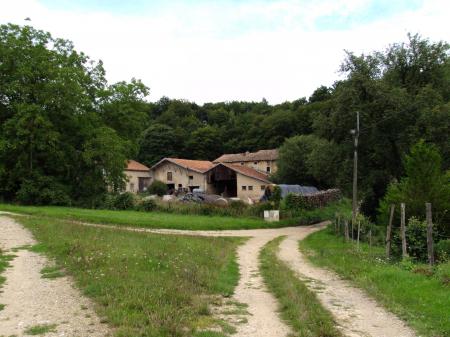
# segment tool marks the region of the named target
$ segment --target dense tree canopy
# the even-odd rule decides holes
[[[144,100],[150,90],[138,80],[107,85],[101,62],[92,62],[87,56],[74,50],[71,42],[52,38],[49,34],[26,27],[3,25],[0,32],[0,195],[7,199],[25,198],[21,191],[33,181],[44,181],[33,176],[44,177],[61,190],[61,194],[73,200],[86,200],[109,184],[119,188],[123,179],[120,165],[128,158],[135,158],[150,166],[166,156],[213,160],[220,154],[281,147],[280,171],[275,178],[281,182],[315,184],[320,187],[339,186],[346,194],[351,190],[353,141],[349,131],[355,127],[356,110],[360,112],[361,126],[359,153],[359,184],[363,210],[373,215],[389,184],[404,175],[403,157],[418,140],[423,138],[425,143],[432,143],[441,154],[443,171],[450,168],[450,74],[449,45],[443,42],[433,42],[416,35],[409,35],[407,43],[393,44],[383,51],[365,55],[355,55],[349,51],[340,69],[344,77],[329,87],[321,86],[310,97],[271,106],[264,98],[259,102],[226,102],[201,104],[164,97],[154,103]]]
[[[82,53],[77,52],[69,41],[54,38],[49,34],[26,26],[0,25],[0,196],[29,203],[67,204],[73,201],[91,205],[94,197],[102,194],[108,186],[119,188],[123,183],[123,169],[126,160],[135,150],[133,144],[142,129],[147,117],[141,105],[148,90],[135,80],[129,84],[122,82],[108,87],[101,62],[94,62]]]

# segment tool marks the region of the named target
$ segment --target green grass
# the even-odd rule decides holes
[[[450,276],[450,264],[440,265],[433,275],[427,275],[427,266],[420,266],[408,271],[400,264],[393,264],[385,261],[383,247],[374,247],[370,248],[365,244],[361,244],[361,250],[357,251],[354,244],[343,242],[342,238],[336,238],[330,228],[310,235],[300,243],[300,248],[308,255],[310,260],[317,265],[331,269],[365,290],[391,311],[403,319],[422,336],[439,337],[450,336],[450,322],[449,318],[450,306],[450,289],[448,283]]]
[[[52,279],[62,277],[66,275],[61,271],[61,270],[59,267],[55,266],[46,266],[48,267],[44,267],[41,271],[42,276],[40,277],[45,278]]]
[[[285,263],[277,258],[278,245],[283,238],[283,236],[269,242],[262,250],[260,254],[261,268],[262,275],[269,289],[277,298],[280,304],[281,312],[282,317],[292,326],[294,332],[294,336],[303,337],[335,337],[342,336],[340,332],[336,329],[336,325],[331,314],[325,309],[322,306],[314,293],[309,290],[306,286]]]
[[[1,275],[10,265],[9,262],[15,257],[14,255],[6,254],[0,249],[0,289],[1,288],[6,280],[6,278],[5,277]],[[4,309],[5,305],[4,304],[0,304],[0,311]]]
[[[229,296],[238,282],[238,274],[235,259],[236,248],[243,240],[235,238],[209,238],[174,236],[120,231],[112,229],[87,227],[63,220],[34,217],[15,217],[29,229],[40,243],[32,247],[33,251],[43,252],[56,260],[56,265],[74,277],[76,283],[83,292],[94,300],[99,316],[113,327],[115,336],[120,337],[192,336],[200,325],[204,327],[207,322],[216,323],[209,313],[208,306],[220,295]]]
[[[330,219],[334,216],[335,212],[344,207],[348,207],[347,202],[333,204],[325,208],[308,211],[304,211],[301,215],[294,218],[283,220],[279,222],[267,222],[262,219],[254,218],[219,216],[190,215],[170,213],[156,212],[122,211],[86,209],[66,207],[46,206],[22,206],[7,204],[0,204],[0,211],[5,211],[51,218],[63,219],[88,222],[142,227],[149,228],[187,229],[196,230],[215,230],[238,229],[274,228],[297,225],[305,225]]]
[[[45,324],[41,325],[38,325],[30,327],[25,330],[25,334],[30,335],[42,335],[51,332],[55,332],[56,324]]]

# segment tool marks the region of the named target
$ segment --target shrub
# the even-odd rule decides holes
[[[132,193],[128,192],[123,192],[125,193],[118,194],[115,198],[113,203],[114,209],[122,210],[126,210],[133,209],[135,205],[135,197]]]
[[[234,200],[230,202],[229,205],[230,210],[237,215],[243,214],[244,212],[247,208],[248,207],[243,201],[239,200]]]
[[[156,209],[157,207],[157,205],[155,201],[151,199],[145,199],[141,201],[138,206],[138,210],[145,211],[152,211]]]
[[[63,185],[55,180],[54,178],[35,174],[30,178],[24,180],[16,195],[17,201],[24,204],[47,205],[67,206],[71,204],[71,200],[67,192],[67,188]]]
[[[166,194],[168,189],[166,184],[158,180],[155,180],[148,188],[148,190],[147,190],[149,194],[153,194],[155,195],[162,196]]]
[[[435,253],[437,258],[439,262],[444,262],[449,261],[450,257],[450,239],[445,239],[447,240],[442,240],[438,242],[435,246]]]
[[[411,217],[408,222],[406,230],[406,235],[408,250],[409,255],[417,260],[422,261],[426,261],[427,257],[427,226],[426,222],[420,220],[414,217]]]
[[[272,210],[275,208],[274,207],[273,203],[269,202],[260,202],[260,203],[253,205],[252,206],[248,208],[249,214],[255,216],[259,217],[263,217],[264,211],[267,210]]]

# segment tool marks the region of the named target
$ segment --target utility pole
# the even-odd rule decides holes
[[[356,226],[357,206],[357,179],[358,157],[358,141],[360,129],[359,124],[359,112],[357,112],[357,114],[356,129],[352,129],[351,132],[354,138],[354,157],[353,178],[353,190],[352,211],[352,224]]]

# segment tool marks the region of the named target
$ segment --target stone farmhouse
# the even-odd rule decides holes
[[[250,167],[261,172],[268,174],[272,174],[277,171],[278,149],[271,149],[269,150],[260,150],[256,152],[249,152],[234,154],[224,154],[212,162],[217,163],[225,163]]]
[[[199,160],[192,160],[176,158],[164,158],[153,166],[147,171],[151,179],[150,181],[157,180],[164,182],[170,190],[178,191],[191,192],[195,189],[199,189],[208,194],[217,194],[229,198],[237,197],[244,201],[257,200],[263,195],[266,187],[272,183],[268,178],[270,173],[276,172],[276,161],[278,157],[278,150],[263,150],[253,153],[248,152],[239,154],[226,154],[218,158],[214,162]],[[136,172],[127,184],[127,190],[134,192],[142,191],[141,187],[145,189],[149,184],[149,181],[144,179],[148,175],[140,176]]]
[[[126,167],[124,172],[127,178],[126,186],[125,187],[125,191],[135,193],[141,192],[145,191],[148,186],[150,185],[151,181],[151,174],[150,169],[146,166],[138,162],[133,160],[129,160]]]

